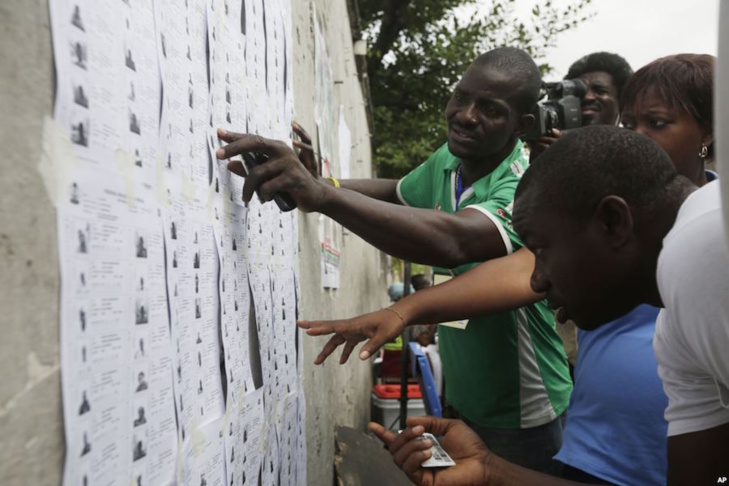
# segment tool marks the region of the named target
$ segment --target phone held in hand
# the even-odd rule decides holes
[[[243,166],[248,174],[253,168],[265,163],[269,160],[268,155],[260,153],[247,152],[242,154]],[[289,212],[297,207],[296,203],[286,194],[275,194],[273,199],[282,212]]]

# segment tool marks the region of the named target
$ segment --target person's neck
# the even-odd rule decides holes
[[[476,181],[486,176],[498,167],[512,152],[517,142],[517,138],[507,143],[504,148],[497,153],[484,157],[471,159],[461,158],[461,174],[463,186],[466,187],[471,185]]]
[[[706,164],[707,160],[700,158],[696,156],[694,161],[690,164],[686,163],[681,166],[678,172],[685,177],[695,185],[698,187],[702,187],[708,183],[706,175]]]
[[[655,211],[644,218],[646,222],[643,239],[645,242],[641,268],[636,274],[640,276],[634,280],[637,286],[644,289],[643,302],[658,307],[664,307],[658,287],[657,278],[657,265],[659,256],[663,248],[663,241],[675,224],[678,213],[681,207],[686,200],[697,188],[694,184],[683,177],[680,185],[673,190],[673,194],[669,198],[669,202],[661,207],[656,216]]]
[[[706,174],[706,170],[705,163],[702,162],[698,173],[696,179],[696,180],[691,181],[698,187],[702,187],[708,183],[708,180]]]

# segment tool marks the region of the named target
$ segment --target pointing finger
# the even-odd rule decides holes
[[[368,340],[362,348],[360,352],[359,356],[361,360],[366,360],[368,359],[379,350],[381,346],[385,344],[389,339],[382,335],[376,335]]]
[[[314,364],[318,365],[324,362],[336,349],[338,347],[345,342],[344,338],[338,335],[334,335],[326,344],[315,360]]]
[[[297,148],[305,150],[313,150],[313,147],[309,144],[296,140],[293,140],[293,145]]]
[[[368,425],[369,430],[375,434],[388,448],[391,443],[397,436],[393,431],[387,429],[380,424],[371,421]]]
[[[432,455],[431,451],[427,449],[423,450],[420,449],[410,453],[406,458],[404,462],[401,466],[402,470],[409,476],[414,475],[421,467],[424,462],[429,459]]]
[[[406,444],[415,439],[419,437],[425,432],[425,428],[421,425],[417,425],[414,427],[409,427],[405,429],[390,443],[389,448],[390,452],[395,456],[398,451]]]
[[[236,134],[223,131],[224,135],[220,135],[222,130],[219,130],[219,135],[222,140],[226,141],[230,141],[226,146],[219,148],[216,152],[217,159],[226,159],[238,155],[249,152],[263,153],[269,155],[275,152],[276,148],[277,142],[272,140],[267,139],[259,135],[247,134]]]
[[[354,349],[356,345],[355,343],[347,342],[344,347],[341,355],[339,363],[341,364],[345,364]]]
[[[311,336],[317,336],[331,334],[336,332],[332,324],[327,321],[312,321],[305,323],[307,331],[307,334]]]
[[[228,170],[239,176],[244,177],[246,176],[246,173],[242,163],[239,161],[230,161],[227,165]]]
[[[311,145],[311,138],[301,125],[297,122],[293,122],[292,127],[295,133],[300,137],[302,142],[308,145]]]

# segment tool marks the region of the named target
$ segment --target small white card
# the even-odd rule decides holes
[[[467,326],[468,322],[468,320],[461,320],[457,321],[454,321],[450,322],[440,323],[441,326],[444,326],[453,328],[461,330],[465,330]]]
[[[440,325],[457,329],[461,330],[465,330],[469,321],[465,318],[464,320],[460,320],[448,322],[440,323]],[[434,285],[438,285],[446,282],[454,278],[450,275],[436,274],[434,276]]]
[[[431,457],[423,463],[422,462],[421,467],[429,468],[436,467],[446,467],[453,466],[456,464],[447,453],[440,445],[437,439],[431,433],[424,433],[418,440],[430,440],[433,444],[430,449]]]

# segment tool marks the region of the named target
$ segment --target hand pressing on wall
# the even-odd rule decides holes
[[[383,345],[401,334],[406,326],[441,323],[467,319],[473,316],[485,316],[508,311],[537,302],[544,298],[544,294],[537,294],[532,290],[530,282],[535,263],[535,255],[523,248],[510,255],[485,262],[471,270],[444,283],[420,290],[401,299],[388,308],[348,319],[325,321],[299,321],[298,325],[311,336],[334,334],[316,358],[315,364],[321,364],[341,345],[346,343],[339,364],[345,363],[354,348],[359,342],[369,339],[360,352],[360,359],[367,359]]]
[[[293,122],[292,129],[299,138],[299,140],[294,140],[293,145],[300,150],[298,157],[301,162],[312,175],[312,176],[319,179],[319,168],[313,148],[311,138],[303,127],[296,122]]]
[[[262,202],[271,201],[277,193],[286,193],[294,200],[299,209],[305,212],[318,211],[321,207],[325,198],[325,191],[334,189],[331,185],[314,177],[302,163],[293,149],[283,142],[270,140],[257,135],[233,133],[218,129],[218,137],[229,144],[218,150],[216,154],[219,159],[226,159],[247,153],[260,153],[269,157],[267,162],[252,168],[248,174],[240,161],[230,161],[227,166],[230,171],[245,178],[242,198],[247,204],[256,192]]]
[[[251,165],[233,161],[229,163],[229,170],[246,178],[243,190],[243,200],[249,202],[255,191],[263,202],[271,200],[277,195],[286,196],[301,210],[307,212],[319,212],[331,218],[379,249],[393,256],[418,263],[446,268],[454,268],[467,263],[481,261],[505,255],[508,249],[498,220],[473,207],[466,207],[453,213],[430,208],[430,204],[421,204],[425,207],[411,207],[402,205],[398,195],[398,181],[386,179],[349,179],[341,181],[331,180],[312,175],[315,171],[310,158],[314,155],[305,132],[299,130],[302,140],[300,144],[305,162],[300,159],[288,142],[269,140],[257,135],[241,134],[219,130],[218,137],[228,144],[217,151],[218,159],[228,159],[237,155],[262,154]],[[507,181],[501,186],[505,193],[493,197],[492,204],[508,207],[512,182]]]
[[[311,336],[318,336],[334,334],[325,345],[315,360],[314,364],[322,364],[340,345],[345,344],[340,359],[340,364],[344,364],[348,359],[357,344],[370,338],[359,353],[360,359],[365,360],[374,354],[384,344],[393,340],[403,332],[406,324],[400,313],[392,309],[382,309],[375,312],[349,319],[325,321],[298,321],[297,325],[301,328],[307,330],[307,334]]]

